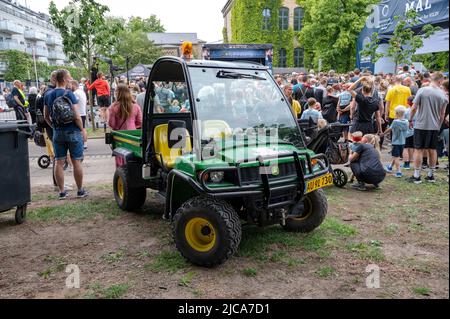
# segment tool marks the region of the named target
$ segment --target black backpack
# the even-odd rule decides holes
[[[73,110],[73,105],[71,100],[65,93],[61,96],[55,99],[53,103],[52,110],[52,122],[57,126],[64,126],[71,123],[75,120],[75,114]]]
[[[4,98],[6,99],[6,103],[9,108],[15,108],[17,104],[12,93],[10,93]]]

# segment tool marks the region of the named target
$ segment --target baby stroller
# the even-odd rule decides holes
[[[307,147],[316,153],[321,153],[326,155],[332,165],[342,165],[348,162],[350,153],[348,142],[339,142],[344,129],[349,127],[350,125],[338,123],[329,124],[325,127],[319,130],[316,124],[311,119],[308,121],[300,121],[299,124],[306,136]],[[348,177],[345,171],[337,168],[332,170],[334,186],[342,188],[348,183]]]

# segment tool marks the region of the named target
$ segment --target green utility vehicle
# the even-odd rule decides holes
[[[143,129],[135,131],[116,131],[107,135],[107,143],[111,144],[117,167],[113,182],[115,198],[120,208],[126,211],[138,209],[144,205],[148,188],[158,191],[166,199],[164,218],[172,222],[174,240],[181,254],[191,262],[201,266],[210,267],[223,263],[235,253],[240,243],[242,232],[241,223],[254,224],[261,226],[279,224],[287,231],[310,232],[319,227],[326,217],[328,205],[322,188],[334,184],[328,159],[322,154],[315,154],[306,148],[304,138],[289,104],[266,67],[256,64],[209,61],[196,61],[188,62],[172,57],[163,57],[154,64],[149,78],[143,113]]]

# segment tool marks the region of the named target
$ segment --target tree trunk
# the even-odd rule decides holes
[[[92,130],[95,131],[96,131],[95,115],[94,108],[94,104],[93,95],[91,90],[88,91],[90,110],[90,114],[92,126]],[[90,83],[92,84],[91,81],[92,81],[91,76],[92,61],[91,60],[91,52],[92,51],[88,50],[88,78]]]

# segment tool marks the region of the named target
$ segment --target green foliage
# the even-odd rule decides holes
[[[18,51],[11,50],[5,51],[0,53],[0,60],[6,62],[8,66],[8,70],[6,72],[4,77],[5,81],[11,82],[15,80],[25,81],[25,80],[29,79],[34,72],[32,68],[32,61],[30,57],[26,53]]]
[[[279,25],[279,10],[283,5],[282,0],[266,1],[242,0],[236,0],[232,10],[231,27],[232,25],[232,39],[226,39],[233,43],[250,43],[261,44],[268,43],[274,45],[274,66],[279,65],[279,50],[282,48],[286,49],[287,61],[287,67],[294,67],[294,53],[295,39],[299,32],[294,32],[292,28],[285,30],[280,30]],[[271,13],[269,30],[263,30],[263,9],[269,9]]]
[[[0,60],[6,62],[8,66],[8,68],[5,74],[5,81],[11,82],[15,80],[19,80],[23,82],[27,80],[35,81],[35,73],[33,60],[29,55],[23,52],[10,50],[12,51],[5,51],[0,53]],[[69,70],[73,78],[80,79],[84,74],[82,69],[71,66],[50,66],[46,63],[37,61],[36,64],[38,79],[44,79],[44,81],[48,81],[52,71],[63,68]]]
[[[412,57],[413,62],[422,62],[427,69],[430,70],[448,71],[449,69],[449,52],[447,51],[448,52],[428,53],[429,54],[416,55]]]
[[[107,29],[116,29],[120,24],[121,28],[116,34],[117,41],[111,45],[100,50],[101,54],[112,58],[114,65],[125,68],[126,64],[126,57],[130,57],[130,65],[133,66],[140,63],[145,64],[151,64],[162,55],[162,51],[151,42],[146,34],[149,32],[164,32],[164,28],[156,17],[153,14],[150,18],[144,19],[132,17],[128,20],[117,17],[109,17],[106,19]]]
[[[356,52],[356,40],[369,14],[367,9],[369,5],[379,2],[375,0],[337,0],[333,1],[325,0],[297,0],[298,4],[305,9],[304,26],[301,31],[299,37],[300,42],[305,49],[305,60],[309,59],[316,69],[319,65],[319,61],[322,60],[322,70],[335,69],[340,72],[345,72],[354,67]]]
[[[223,42],[225,43],[229,43],[228,34],[228,30],[225,26],[222,31],[223,38]]]
[[[403,64],[410,64],[412,57],[417,50],[423,46],[423,39],[428,38],[439,29],[428,24],[422,27],[421,31],[417,35],[412,29],[420,23],[418,15],[415,10],[409,10],[405,16],[396,16],[394,18],[397,23],[392,36],[389,41],[389,45],[386,56],[392,58],[396,65]]]
[[[127,27],[128,30],[132,32],[143,32],[147,33],[154,32],[165,32],[165,29],[161,22],[155,15],[151,15],[149,18],[143,19],[140,17],[131,17],[128,22]]]
[[[396,23],[392,37],[389,39],[387,52],[384,55],[375,53],[379,46],[380,41],[377,33],[372,36],[372,42],[366,46],[362,54],[371,56],[374,62],[384,56],[392,58],[395,63],[395,72],[399,64],[411,64],[413,56],[417,50],[423,46],[423,40],[428,38],[441,28],[426,24],[419,30],[413,31],[420,23],[418,13],[414,10],[410,10],[403,16],[395,16],[394,19]],[[448,65],[448,61],[443,61],[438,64],[440,65]],[[447,53],[447,60],[448,58],[448,51]]]
[[[105,23],[105,14],[109,11],[108,7],[93,0],[71,0],[68,6],[64,7],[62,10],[58,10],[54,2],[50,2],[49,11],[53,25],[60,31],[63,41],[64,51],[71,61],[75,61],[81,64],[87,72],[91,68],[92,58],[93,54],[99,49],[103,47],[108,47],[117,41],[115,36],[121,29],[119,25],[115,25],[113,29],[108,29],[109,25]]]

